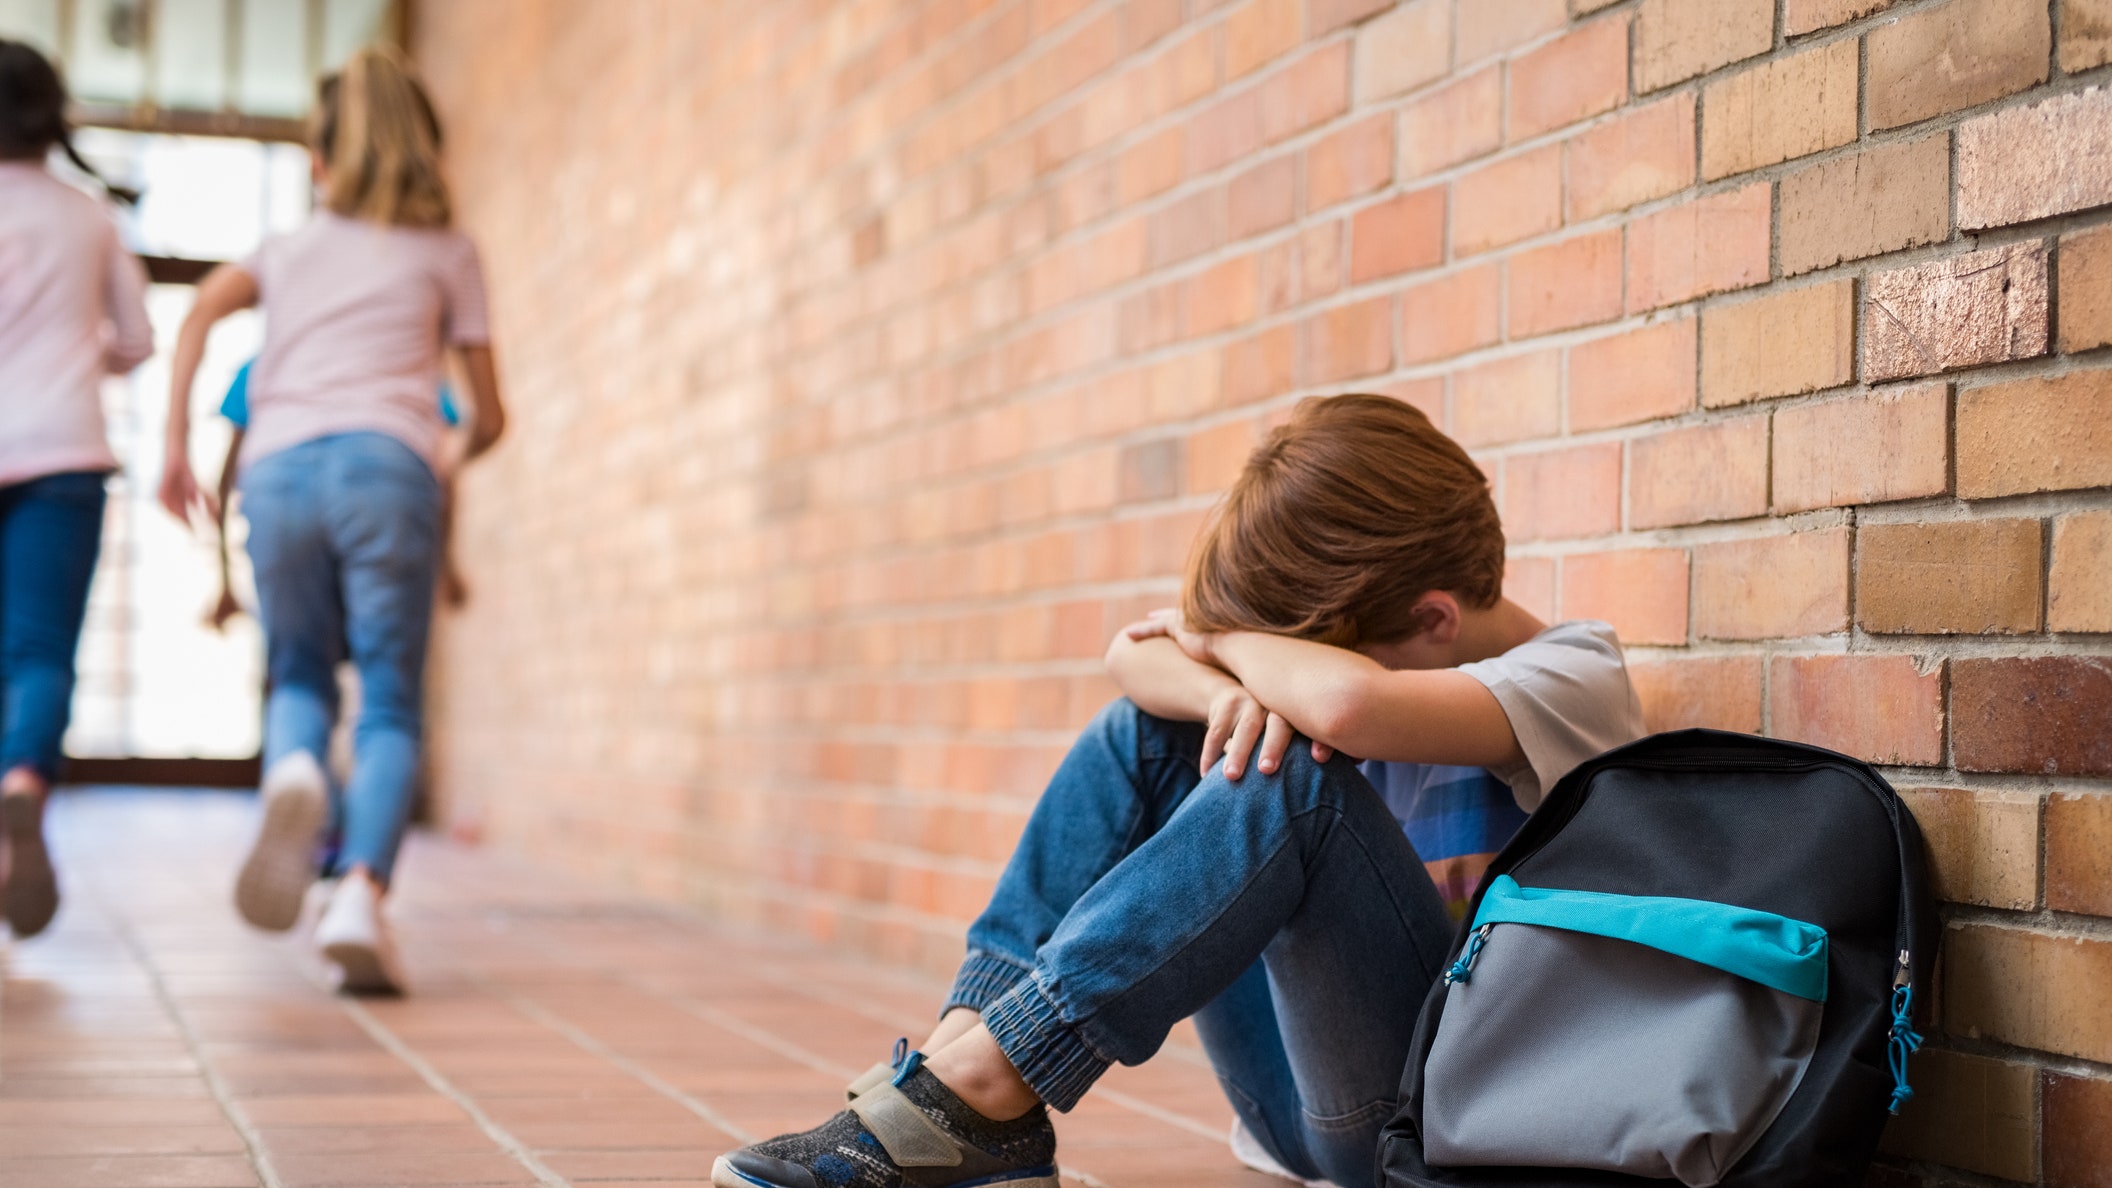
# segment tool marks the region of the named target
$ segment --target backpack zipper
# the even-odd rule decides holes
[[[1907,1074],[1908,1057],[1922,1045],[1924,1037],[1911,1026],[1913,995],[1910,950],[1904,948],[1899,951],[1891,998],[1892,1017],[1887,1046],[1888,1068],[1893,1078],[1893,1087],[1889,1109],[1891,1114],[1898,1114],[1902,1106],[1914,1096]]]
[[[1475,929],[1462,954],[1443,975],[1443,981],[1449,984],[1465,984],[1470,980],[1472,965],[1485,945],[1494,924],[1482,924]]]

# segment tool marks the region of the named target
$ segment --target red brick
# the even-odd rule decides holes
[[[1444,0],[1410,0],[1362,26],[1355,36],[1355,71],[1358,103],[1365,104],[1409,91],[1444,77],[1451,65],[1452,27],[1452,5]]]
[[[1919,824],[1927,844],[1932,889],[1940,900],[2027,911],[2039,906],[2040,796],[2029,791],[1902,787],[1898,791]]]
[[[1703,406],[1716,407],[1838,386],[1852,381],[1854,364],[1854,318],[1853,281],[1845,280],[1788,290],[1772,289],[1756,299],[1708,308],[1701,318],[1701,395]]]
[[[1258,292],[1257,261],[1253,255],[1226,260],[1200,273],[1187,284],[1186,306],[1187,311],[1186,334],[1191,335],[1210,335],[1253,322],[1257,314]]]
[[[1246,158],[1260,150],[1264,142],[1262,115],[1263,92],[1255,87],[1214,103],[1184,122],[1184,163],[1187,174],[1191,176],[1214,172],[1232,163]]]
[[[1124,446],[1119,457],[1118,502],[1128,504],[1168,499],[1179,493],[1181,486],[1182,443],[1171,438]]]
[[[2029,242],[1955,256],[1921,265],[1875,274],[1866,279],[1863,370],[1866,381],[1930,374],[1983,364],[2031,357],[2046,353],[2049,335],[2047,250],[2043,243]]]
[[[1623,16],[1591,22],[1514,60],[1509,67],[1508,140],[1521,141],[1571,124],[1619,106],[1626,99],[1628,70],[1628,20]]]
[[[1554,560],[1543,557],[1514,557],[1507,558],[1503,589],[1503,596],[1547,623],[1556,621],[1554,577]]]
[[[1915,656],[1853,654],[1773,657],[1770,667],[1770,733],[1776,737],[1813,743],[1875,763],[1932,767],[1943,762],[1942,664],[1937,662],[1924,667]]]
[[[2112,776],[2112,698],[2112,656],[2051,656],[2036,658],[1972,658],[1952,662],[1952,709],[1954,760],[1960,771],[2028,772],[2038,775]]]
[[[1686,550],[1656,548],[1569,555],[1562,559],[1560,614],[1564,620],[1591,619],[1609,622],[1625,645],[1682,645],[1687,640],[1689,579]]]
[[[2112,1188],[2112,1080],[2050,1071],[2042,1072],[2042,1181],[2050,1188]]]
[[[1741,640],[1814,636],[1846,631],[1849,622],[1850,529],[1832,528],[1783,535],[1702,544],[1695,547],[1695,631],[1697,638]]]
[[[1711,293],[1756,285],[1768,280],[1771,227],[1771,186],[1759,183],[1648,214],[1628,224],[1627,306],[1632,313],[1690,300]]]
[[[1410,380],[1395,381],[1375,386],[1372,390],[1378,394],[1388,395],[1417,408],[1430,418],[1433,424],[1441,425],[1444,421],[1446,380],[1441,376],[1431,376]]]
[[[1226,233],[1226,195],[1222,189],[1213,189],[1180,199],[1152,214],[1148,225],[1149,259],[1151,267],[1158,268],[1192,258],[1223,244]]]
[[[1777,514],[1823,507],[1884,502],[1943,494],[1949,489],[1949,396],[1943,384],[1924,384],[1783,409],[1774,415],[1773,501]]]
[[[1465,445],[1480,446],[1550,436],[1559,430],[1559,351],[1546,350],[1486,363],[1456,373],[1454,383],[1453,436]]]
[[[1909,1062],[1913,1096],[1885,1128],[1880,1150],[1886,1153],[1935,1162],[1992,1176],[2030,1180],[2034,1178],[2035,1136],[2034,1068],[2029,1065],[1925,1047]]]
[[[1780,261],[1784,275],[1794,275],[1840,262],[1944,240],[1950,229],[1950,136],[1938,133],[1913,141],[1877,146],[1865,152],[1824,162],[1784,177],[1780,184]]]
[[[1904,524],[1864,524],[1858,531],[1856,573],[1858,626],[1871,633],[1976,634],[2035,632],[2040,621],[2043,528],[2036,518]]]
[[[1851,142],[1857,138],[1859,61],[1857,41],[1845,40],[1782,57],[1708,85],[1703,93],[1701,172],[1705,180],[1726,177]]]
[[[1501,336],[1501,278],[1499,265],[1492,263],[1465,269],[1404,290],[1401,296],[1402,312],[1401,339],[1403,364],[1412,364],[1447,358],[1496,342]]]
[[[2100,791],[2084,793],[2053,793],[2046,803],[2045,854],[2046,906],[2053,910],[2112,917],[2112,796]]]
[[[1346,43],[1338,42],[1313,51],[1267,79],[1260,88],[1263,136],[1269,144],[1316,126],[1345,112],[1349,103],[1349,51]]]
[[[1639,92],[1652,91],[1768,51],[1773,45],[1775,7],[1772,0],[1643,0],[1637,20],[1634,59],[1635,86]]]
[[[1405,179],[1425,175],[1494,151],[1502,143],[1502,67],[1490,66],[1445,86],[1405,106],[1401,112],[1399,155],[1401,174]]]
[[[1237,478],[1256,443],[1256,422],[1248,418],[1225,423],[1193,434],[1187,440],[1184,472],[1189,493],[1207,493],[1225,490]]]
[[[1970,389],[1959,393],[1956,424],[1957,494],[1968,499],[2112,485],[2112,370],[2091,370],[2045,379],[2028,379]]]
[[[2096,87],[2027,106],[2008,108],[1966,121],[1957,130],[1957,223],[1966,230],[2020,223],[2112,202],[2112,90]]]
[[[1227,225],[1229,237],[1236,240],[1287,224],[1296,216],[1297,176],[1298,159],[1294,156],[1281,156],[1248,169],[1229,182],[1227,198]]]
[[[1302,379],[1307,383],[1327,383],[1385,372],[1392,366],[1392,310],[1390,298],[1380,297],[1330,309],[1304,322]]]
[[[1453,251],[1460,256],[1479,253],[1558,228],[1562,224],[1561,146],[1549,146],[1485,166],[1460,178],[1456,184],[1453,213]]]
[[[1891,6],[1896,0],[1787,0],[1785,7],[1785,32],[1791,37],[1841,24],[1873,14]]]
[[[1953,0],[1876,27],[1867,35],[1869,118],[1873,130],[1900,126],[2011,94],[2046,80],[2052,45],[2047,5],[2041,0]]]
[[[2112,1014],[2103,1010],[2102,986],[2112,983],[2112,943],[2100,937],[2058,934],[1988,923],[1958,923],[1946,929],[1942,959],[1942,1024],[1947,1033],[2101,1062],[2112,1059]]]
[[[1696,395],[1696,320],[1690,317],[1650,325],[1574,346],[1568,352],[1568,427],[1573,432],[1582,432],[1675,415],[1693,408]]]
[[[1466,64],[1515,47],[1563,26],[1568,16],[1563,0],[1475,0],[1459,7],[1457,36],[1459,63]]]
[[[1505,460],[1502,514],[1507,536],[1512,540],[1573,539],[1604,535],[1618,530],[1621,457],[1619,443],[1602,443],[1543,452],[1511,455]]]
[[[1753,416],[1666,431],[1636,439],[1631,445],[1629,485],[1629,527],[1639,529],[1745,518],[1766,514],[1768,497],[1768,425],[1766,416]]]
[[[1184,138],[1181,128],[1169,128],[1124,150],[1116,162],[1117,192],[1120,202],[1127,205],[1170,189],[1181,180],[1184,167]]]
[[[1695,176],[1695,101],[1692,92],[1684,92],[1634,110],[1580,133],[1568,142],[1567,210],[1570,221],[1587,220],[1670,194],[1691,185]]]
[[[2112,61],[2112,0],[2060,0],[2059,64],[2063,73],[2078,73]]]
[[[1750,655],[1710,655],[1630,662],[1629,672],[1643,709],[1647,729],[1656,732],[1703,727],[1757,735],[1762,729],[1763,658]]]
[[[1508,261],[1509,335],[1520,338],[1611,320],[1620,316],[1622,299],[1621,229],[1612,228],[1513,254]]]
[[[1301,229],[1297,235],[1298,277],[1297,296],[1294,303],[1301,304],[1336,292],[1346,283],[1348,260],[1346,245],[1348,225],[1346,220],[1336,220]]]
[[[1338,28],[1355,23],[1387,8],[1393,0],[1308,0],[1308,23],[1310,36],[1317,38]]]
[[[1400,195],[1356,212],[1351,224],[1351,282],[1360,283],[1376,278],[1433,266],[1444,260],[1445,190],[1439,185]]]
[[[1300,0],[1249,0],[1230,13],[1225,22],[1225,77],[1232,79],[1248,74],[1299,45],[1302,38]]]
[[[1318,140],[1305,154],[1307,212],[1324,209],[1352,197],[1382,188],[1392,180],[1394,155],[1394,119],[1382,114],[1369,117]]]
[[[2058,344],[2061,352],[2072,353],[2112,344],[2112,227],[2098,227],[2062,236],[2059,245],[2058,294]]]
[[[2047,627],[2051,632],[2112,632],[2112,574],[2112,510],[2075,511],[2055,519],[2052,541],[2052,561],[2048,577]]]
[[[1239,406],[1288,392],[1293,387],[1297,340],[1295,327],[1278,326],[1224,347],[1221,371],[1220,403],[1226,406]]]

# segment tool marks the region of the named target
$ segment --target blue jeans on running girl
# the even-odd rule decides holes
[[[1419,1008],[1440,968],[1455,925],[1401,825],[1349,757],[1316,763],[1300,739],[1274,775],[1197,776],[1204,727],[1155,718],[1122,699],[1104,709],[1069,752],[1034,811],[989,906],[968,932],[968,954],[947,1005],[975,1008],[1030,1087],[1051,1106],[1068,1110],[1111,1063],[1136,1064],[1156,1052],[1176,1022],[1193,1015],[1212,1064],[1238,1115],[1272,1155],[1292,1172],[1354,1188],[1372,1186],[1379,1132],[1393,1111]]]
[[[66,472],[0,487],[0,774],[26,765],[49,781],[57,776],[75,681],[75,660],[103,526],[106,475],[98,472]]]
[[[400,441],[378,433],[357,432],[315,439],[266,456],[248,465],[240,484],[267,650],[265,766],[303,749],[322,763],[339,707],[336,665],[349,656],[360,678],[361,706],[353,737],[353,772],[339,799],[343,836],[337,867],[365,866],[381,881],[389,877],[413,804],[422,738],[422,687],[439,554],[441,490],[428,465]]]

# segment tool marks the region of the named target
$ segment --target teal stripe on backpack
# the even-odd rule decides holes
[[[1475,918],[1475,929],[1502,923],[1537,925],[1629,941],[1716,968],[1803,999],[1824,1003],[1827,996],[1827,936],[1823,928],[1776,914],[1709,901],[1667,897],[1632,896],[1571,890],[1523,887],[1507,874],[1490,883]]]

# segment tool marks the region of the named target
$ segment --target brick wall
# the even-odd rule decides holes
[[[456,826],[731,915],[942,968],[1070,735],[1111,692],[1096,659],[1115,626],[1170,597],[1192,527],[1260,431],[1303,394],[1376,388],[1423,406],[1477,453],[1496,486],[1512,540],[1511,595],[1544,616],[1609,618],[1627,641],[1657,726],[1704,724],[1812,740],[1882,763],[1927,827],[1948,919],[1938,1034],[1915,1068],[1923,1093],[1887,1140],[1908,1175],[2112,1185],[2112,464],[2112,131],[2112,0],[860,0],[737,4],[456,0],[419,7],[415,42],[448,116],[464,214],[489,257],[515,432],[466,485],[461,539],[476,604],[445,627],[436,666],[436,783]]]

